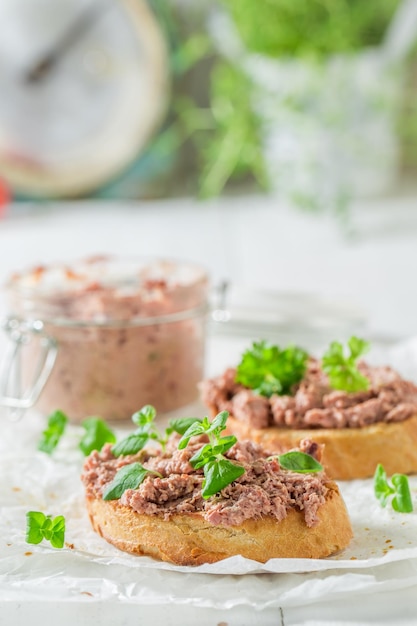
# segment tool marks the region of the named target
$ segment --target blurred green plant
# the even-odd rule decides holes
[[[200,197],[207,198],[219,195],[229,180],[240,180],[251,174],[261,188],[267,188],[267,175],[259,146],[260,142],[260,120],[253,110],[251,102],[251,82],[241,71],[224,61],[218,61],[211,70],[208,108],[196,110],[192,102],[180,101],[178,105],[178,117],[195,145],[199,161],[198,191]]]
[[[220,0],[233,19],[242,40],[248,50],[274,58],[285,55],[312,56],[352,52],[367,46],[373,46],[381,43],[387,28],[401,0]]]
[[[177,17],[165,0],[152,0],[151,4],[165,30],[171,52],[170,59],[173,87],[171,110],[171,119],[152,146],[152,151],[163,157],[179,151],[187,144],[195,152],[197,195],[201,198],[208,198],[220,195],[228,182],[243,179],[249,176],[255,179],[260,188],[267,188],[267,177],[260,149],[260,121],[254,112],[251,102],[252,85],[248,78],[236,67],[216,56],[211,39],[206,32],[194,32],[184,37],[179,29]],[[185,77],[202,63],[208,61],[210,66],[207,102],[201,105],[180,87]]]
[[[220,195],[228,184],[251,177],[261,189],[268,189],[268,180],[262,147],[262,122],[253,108],[254,86],[249,78],[235,65],[217,55],[210,37],[203,29],[184,36],[178,24],[178,18],[168,0],[151,0],[151,4],[165,29],[171,52],[171,70],[173,78],[173,88],[170,120],[152,146],[152,151],[163,158],[171,154],[179,154],[185,146],[191,147],[195,155],[193,162],[197,195],[204,199]],[[218,4],[232,17],[244,45],[249,51],[276,58],[290,55],[318,60],[334,53],[354,52],[362,48],[380,43],[400,0],[218,0]],[[184,77],[195,70],[208,61],[210,67],[207,102],[199,102],[183,89]],[[316,211],[320,209],[317,202],[301,196],[293,202],[305,210]],[[347,201],[344,197],[342,213],[346,213]]]

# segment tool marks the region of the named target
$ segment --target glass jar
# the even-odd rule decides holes
[[[46,414],[60,408],[75,422],[93,414],[109,420],[127,419],[145,404],[152,404],[162,414],[194,402],[198,396],[197,383],[203,378],[208,296],[208,276],[204,269],[192,263],[160,259],[139,259],[99,256],[73,263],[34,268],[11,277],[7,286],[10,314],[6,327],[15,344],[14,363],[6,368],[6,376],[16,368],[16,358],[21,361],[20,406],[25,408],[30,397],[37,409]],[[48,379],[38,398],[33,398],[42,382],[40,376]]]

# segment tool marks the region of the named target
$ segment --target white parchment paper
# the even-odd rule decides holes
[[[118,599],[139,604],[174,603],[225,608],[246,604],[260,609],[269,606],[287,606],[347,594],[408,587],[417,584],[417,476],[409,479],[416,511],[410,514],[395,513],[390,507],[382,509],[374,496],[372,480],[339,482],[352,522],[354,538],[349,547],[341,553],[324,560],[294,559],[274,559],[262,564],[240,557],[234,557],[215,564],[196,567],[179,567],[144,557],[128,555],[108,544],[92,530],[85,510],[83,487],[79,478],[84,458],[77,447],[83,429],[71,425],[51,457],[35,449],[46,420],[35,413],[28,413],[20,422],[12,423],[3,416],[0,443],[0,600],[99,600]],[[63,514],[66,519],[66,544],[63,550],[53,549],[47,541],[36,546],[25,543],[26,512],[30,510],[38,510],[53,516]]]

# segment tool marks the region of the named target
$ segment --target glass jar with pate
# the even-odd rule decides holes
[[[47,380],[34,406],[46,415],[59,408],[73,421],[79,421],[92,414],[110,420],[127,419],[145,404],[152,404],[162,414],[194,402],[198,395],[197,384],[203,377],[206,321],[208,306],[208,276],[203,268],[189,262],[161,259],[142,259],[98,256],[68,264],[56,264],[31,269],[12,276],[6,286],[10,312],[6,327],[19,346],[22,382],[19,393],[23,399],[37,395],[23,390],[32,389],[39,383],[39,371]],[[12,367],[5,367],[11,373]]]

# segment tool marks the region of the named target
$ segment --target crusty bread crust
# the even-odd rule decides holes
[[[118,501],[105,501],[99,498],[87,498],[87,508],[94,530],[119,549],[129,553],[149,556],[179,565],[198,565],[215,562],[234,555],[240,555],[263,563],[272,558],[322,558],[344,549],[349,543],[353,535],[346,507],[336,484],[329,481],[326,501],[318,510],[319,523],[311,529],[306,525],[303,512],[290,509],[286,518],[279,522],[273,517],[247,520],[239,526],[215,526],[209,523],[199,514],[176,514],[166,520],[162,517],[137,513]]]
[[[320,444],[324,444],[323,464],[328,475],[334,480],[347,480],[372,477],[378,463],[382,463],[388,475],[395,473],[411,474],[417,472],[417,416],[398,422],[387,423],[381,422],[360,428],[320,429],[292,429],[280,427],[271,427],[263,429],[254,429],[230,415],[228,419],[226,432],[236,435],[238,439],[249,439],[258,443],[268,450],[280,452],[284,449],[297,447],[301,439],[309,438]]]

